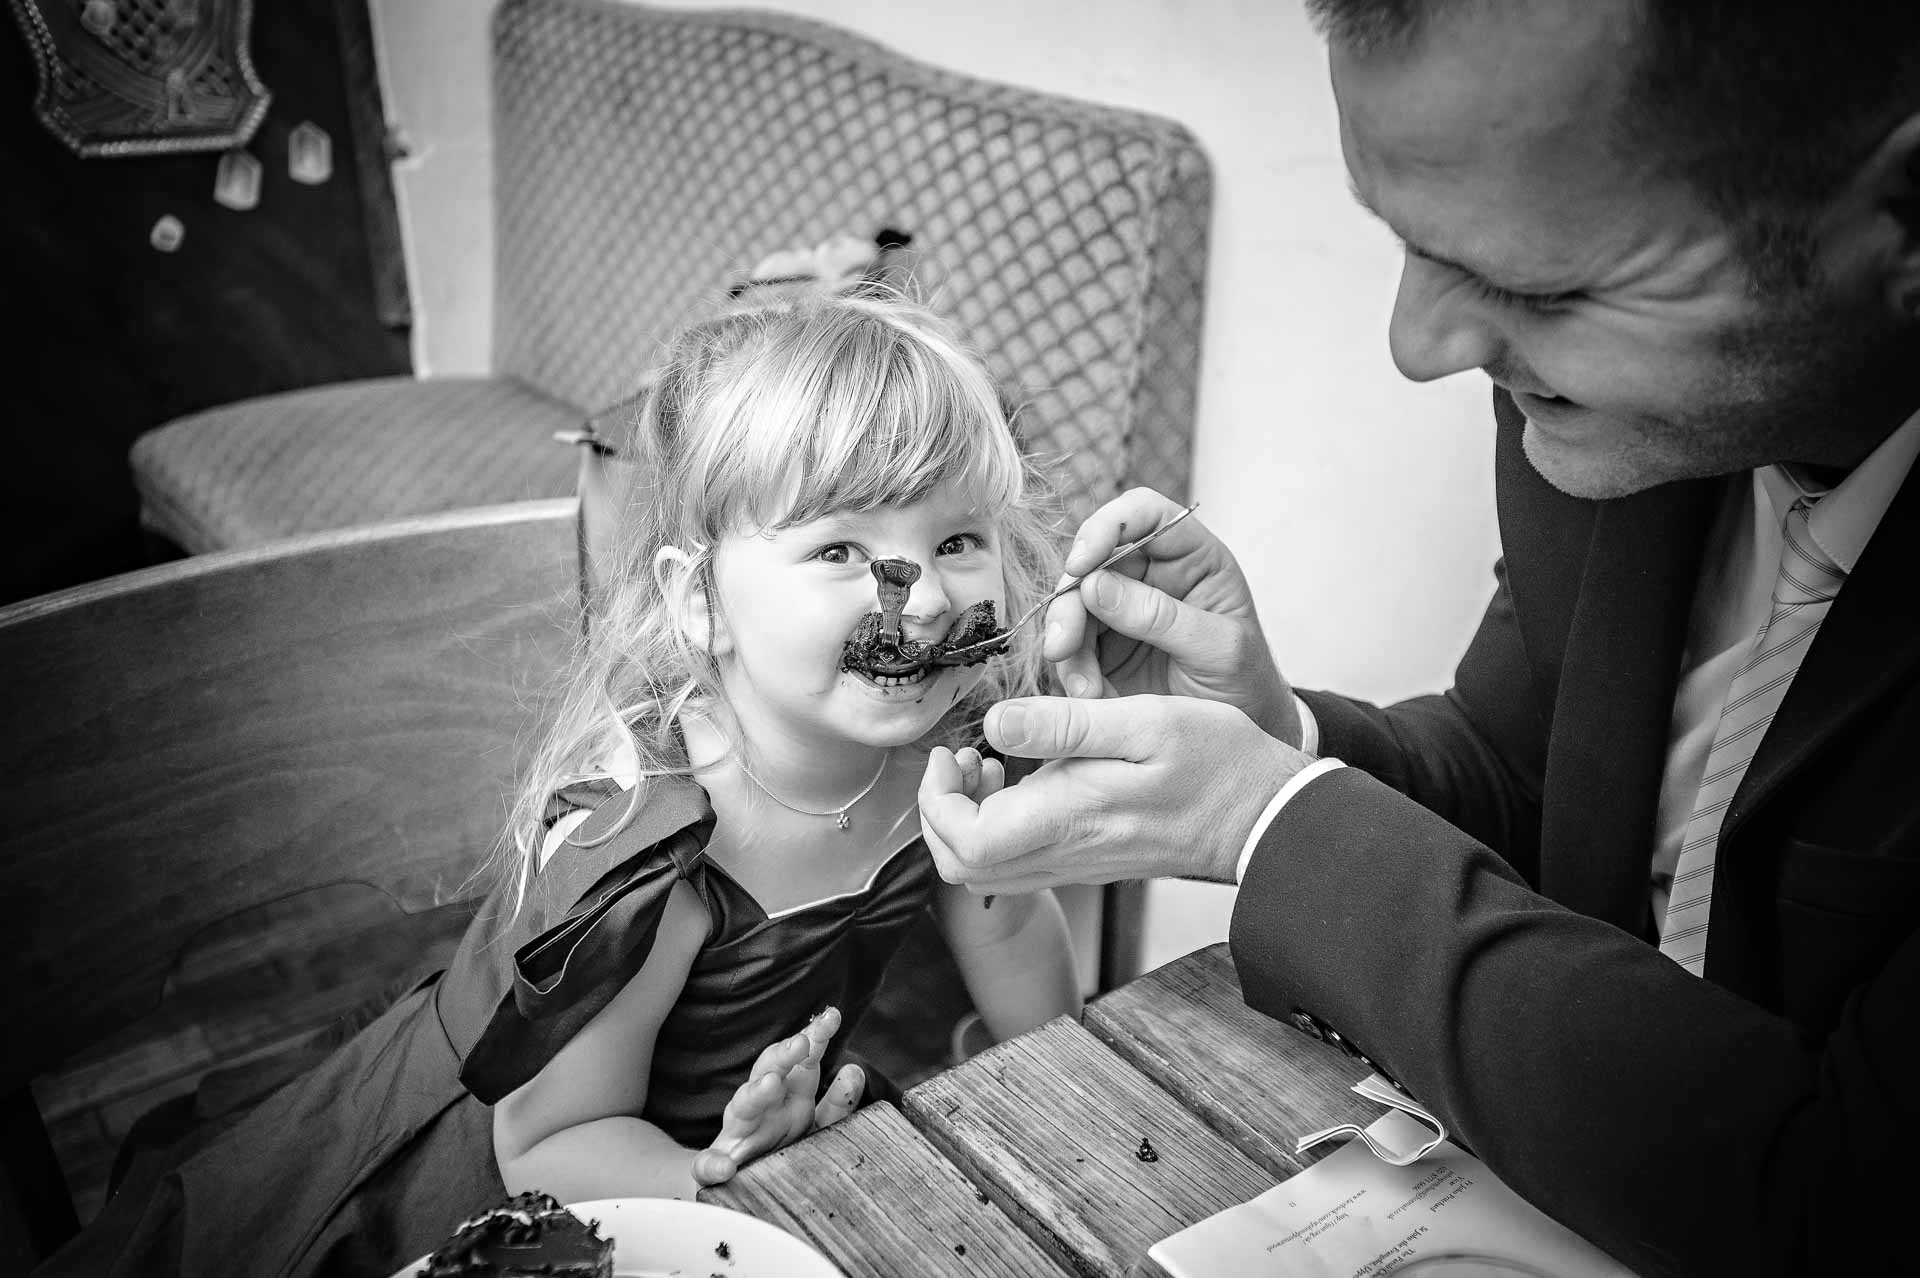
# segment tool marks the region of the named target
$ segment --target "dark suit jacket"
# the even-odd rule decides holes
[[[1521,456],[1519,415],[1500,397],[1497,482],[1503,553],[1496,594],[1448,692],[1382,709],[1327,694],[1303,693],[1321,723],[1322,752],[1352,765],[1307,785],[1266,831],[1241,887],[1230,936],[1248,1002],[1267,1014],[1338,1033],[1394,1076],[1520,1193],[1645,1274],[1809,1272],[1917,1272],[1908,1219],[1920,1180],[1920,593],[1920,471],[1908,479],[1837,599],[1739,789],[1722,829],[1704,980],[1687,974],[1649,944],[1648,875],[1653,824],[1686,619],[1718,481],[1669,485],[1621,500],[1588,503],[1552,490]]]

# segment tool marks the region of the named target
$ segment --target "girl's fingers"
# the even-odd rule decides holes
[[[695,1183],[703,1187],[724,1184],[738,1172],[738,1164],[733,1157],[712,1147],[697,1153],[692,1164],[691,1173]]]
[[[806,1046],[803,1063],[814,1066],[818,1065],[830,1040],[841,1026],[841,1015],[836,1007],[829,1006],[811,1020],[802,1033]]]
[[[974,798],[978,801],[982,801],[1001,790],[1005,783],[1004,763],[997,759],[986,758],[982,760],[981,774],[977,785],[974,790]]]
[[[712,1148],[735,1158],[758,1151],[750,1147],[766,1116],[778,1106],[786,1094],[784,1076],[776,1073],[760,1074],[737,1090],[724,1111],[721,1132],[714,1142]]]
[[[817,1064],[826,1045],[841,1026],[841,1017],[837,1008],[828,1007],[815,1017],[799,1032],[782,1039],[762,1050],[752,1067],[751,1074],[754,1078],[770,1073],[784,1075],[800,1065],[809,1061]]]
[[[860,1066],[849,1064],[839,1070],[832,1085],[816,1106],[814,1124],[816,1128],[829,1126],[848,1116],[858,1107],[865,1083],[864,1072]]]
[[[970,746],[954,751],[954,758],[960,769],[960,787],[964,792],[972,794],[976,791],[980,781],[985,760],[976,748]]]
[[[1004,765],[998,760],[984,756],[977,748],[968,746],[953,752],[953,759],[959,770],[958,783],[961,791],[978,803],[1004,786]]]
[[[802,1031],[777,1041],[766,1048],[757,1057],[750,1073],[755,1078],[768,1073],[783,1075],[815,1053],[814,1028],[812,1023]]]

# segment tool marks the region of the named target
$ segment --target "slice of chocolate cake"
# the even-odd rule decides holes
[[[984,600],[971,605],[961,613],[942,640],[933,646],[930,658],[933,664],[945,666],[968,666],[980,663],[1006,650],[1004,644],[989,642],[1005,639],[1009,633],[998,626],[995,606],[992,600]]]
[[[429,1257],[421,1278],[613,1278],[613,1242],[600,1238],[597,1221],[583,1221],[550,1196],[536,1191],[518,1195],[496,1207],[461,1224],[451,1237]]]

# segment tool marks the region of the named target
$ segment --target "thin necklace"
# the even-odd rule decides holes
[[[818,817],[834,817],[837,828],[844,832],[851,829],[850,810],[873,790],[883,774],[890,757],[891,750],[883,754],[875,774],[858,793],[844,803],[824,811],[816,811],[802,808],[783,799],[758,779],[742,758],[738,761],[741,771],[756,788],[779,805],[799,814]]]

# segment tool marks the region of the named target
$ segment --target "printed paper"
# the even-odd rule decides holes
[[[1176,1278],[1370,1278],[1420,1257],[1462,1252],[1490,1255],[1553,1278],[1633,1278],[1631,1271],[1521,1199],[1477,1159],[1443,1140],[1425,1157],[1401,1167],[1377,1158],[1367,1142],[1355,1141],[1255,1199],[1220,1212],[1152,1246],[1148,1255]],[[1372,1143],[1390,1150],[1407,1150],[1425,1144],[1432,1134],[1407,1113],[1395,1109],[1366,1128]]]

